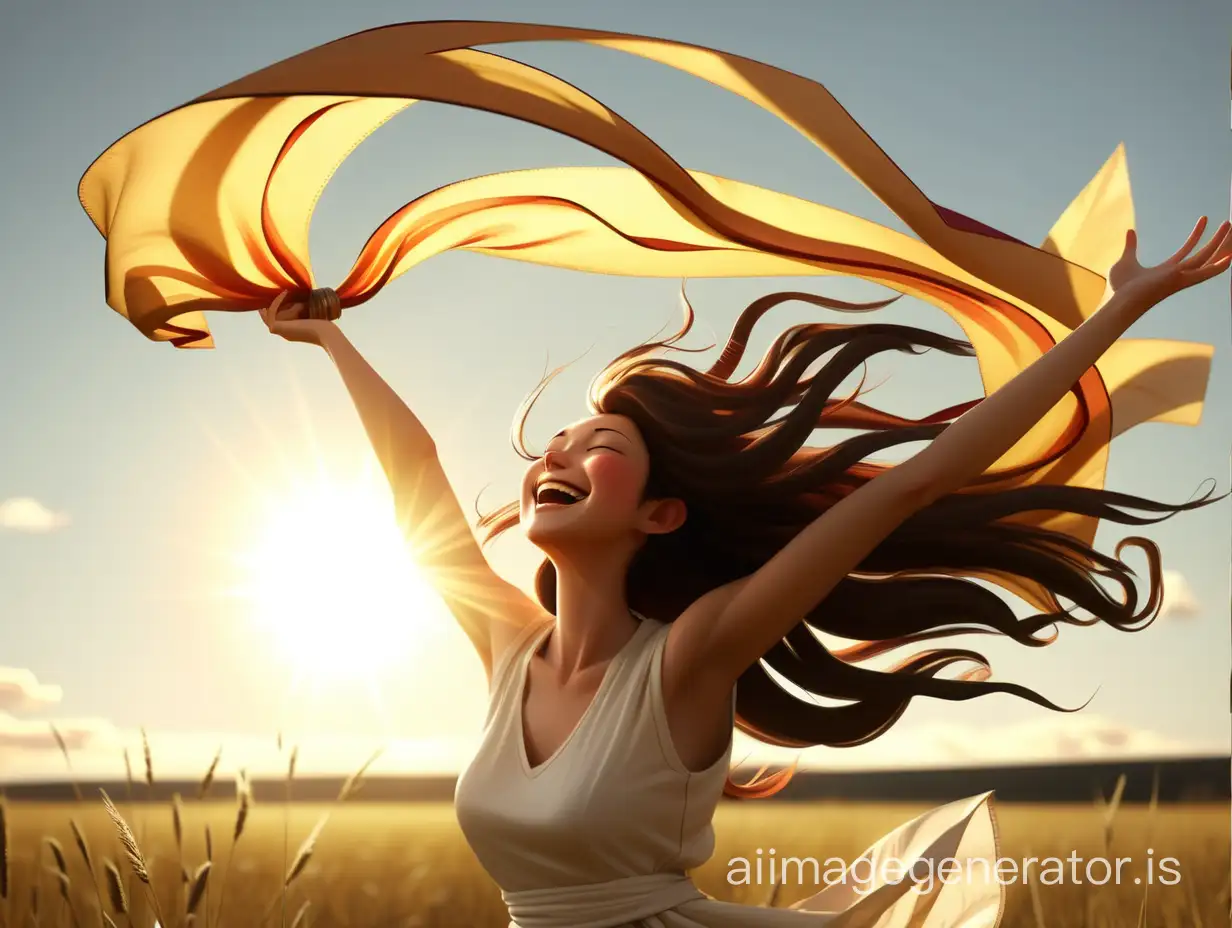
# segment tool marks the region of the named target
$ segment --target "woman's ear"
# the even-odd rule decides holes
[[[683,525],[687,517],[687,508],[683,500],[672,498],[649,501],[645,504],[641,528],[646,534],[667,534],[677,530]]]

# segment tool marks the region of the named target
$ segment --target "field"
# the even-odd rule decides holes
[[[240,837],[233,845],[239,806],[234,800],[131,805],[118,795],[116,811],[127,824],[157,893],[164,926],[243,928],[281,925],[380,928],[504,928],[508,921],[499,893],[464,843],[448,804],[351,802],[328,805],[249,804]],[[1005,857],[1132,857],[1120,884],[1093,885],[1082,885],[1010,885],[1004,928],[1079,926],[1220,926],[1229,924],[1229,810],[1227,804],[1196,806],[1119,806],[997,806]],[[150,928],[154,921],[145,885],[134,879],[131,862],[101,801],[76,804],[7,803],[8,861],[4,928],[82,926]],[[923,809],[906,805],[863,806],[764,802],[722,804],[715,821],[718,845],[711,862],[693,875],[698,887],[717,898],[765,905],[775,887],[734,887],[726,883],[727,860],[773,844],[779,855],[855,858],[868,844]],[[1133,876],[1144,874],[1148,847],[1156,859],[1176,857],[1180,880],[1173,885],[1134,886]],[[812,884],[780,886],[773,904],[786,905],[816,890]],[[314,837],[311,833],[328,812],[329,819]]]

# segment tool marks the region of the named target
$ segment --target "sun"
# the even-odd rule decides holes
[[[349,485],[323,481],[295,488],[270,502],[263,525],[252,548],[241,559],[248,577],[240,594],[251,603],[254,620],[275,638],[279,649],[299,673],[316,681],[369,679],[392,664],[404,663],[438,620],[442,604],[415,566],[396,521],[390,495],[364,480]]]

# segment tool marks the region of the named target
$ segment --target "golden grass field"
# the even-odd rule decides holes
[[[165,928],[189,924],[199,928],[299,925],[381,928],[504,928],[509,921],[498,891],[464,843],[449,803],[250,804],[231,858],[238,806],[235,800],[188,801],[180,805],[133,803],[116,795],[116,812],[128,825],[157,894]],[[1113,803],[1100,806],[997,806],[1004,857],[1104,856],[1133,857],[1122,885],[1010,885],[1004,928],[1079,926],[1220,926],[1229,925],[1229,808],[1226,803],[1198,806],[1132,806]],[[98,799],[77,803],[44,804],[9,802],[5,810],[8,850],[4,928],[83,926],[150,928],[154,922],[144,884],[136,880],[117,828]],[[756,802],[721,804],[716,819],[717,849],[711,861],[693,875],[698,887],[715,897],[754,904],[765,904],[774,887],[734,887],[726,883],[727,860],[773,845],[777,854],[852,859],[879,837],[924,809],[917,805]],[[1151,885],[1143,912],[1144,886],[1132,884],[1149,846],[1159,858],[1176,857],[1181,879],[1175,885]],[[814,885],[782,885],[773,904],[786,905],[817,890]],[[107,876],[111,862],[124,890],[123,906]],[[326,812],[330,818],[307,847],[302,846]],[[185,917],[197,883],[193,917]],[[280,888],[292,872],[284,903]]]

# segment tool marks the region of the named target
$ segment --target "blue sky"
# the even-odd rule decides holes
[[[1228,213],[1228,39],[1232,8],[1207,0],[1172,6],[1138,1],[788,3],[306,2],[172,4],[120,0],[107,4],[19,4],[1,35],[0,264],[6,307],[0,314],[0,500],[33,500],[57,517],[41,531],[20,530],[21,503],[0,532],[0,669],[0,777],[58,774],[44,722],[55,718],[96,769],[111,771],[142,725],[167,763],[200,770],[223,740],[231,763],[262,764],[279,728],[305,742],[308,767],[343,770],[378,744],[394,744],[386,769],[453,768],[479,731],[485,699],[482,673],[463,636],[413,582],[414,566],[393,560],[378,579],[413,631],[373,648],[390,659],[344,678],[308,681],[280,631],[238,589],[266,583],[249,569],[304,479],[339,488],[372,487],[371,455],[339,381],[321,352],[273,340],[249,314],[213,319],[217,350],[189,353],[148,342],[103,303],[103,243],[76,202],[76,181],[95,156],[138,123],[271,62],[360,29],[409,19],[487,18],[601,27],[684,40],[758,58],[821,81],[932,200],[1035,243],[1120,142],[1126,145],[1144,261],[1166,257],[1203,213],[1217,221]],[[345,330],[430,427],[460,497],[493,506],[512,495],[523,466],[507,445],[512,413],[548,364],[576,360],[531,418],[532,441],[582,413],[583,386],[605,360],[677,319],[677,283],[586,275],[452,253],[417,267],[344,321]],[[1181,606],[1140,636],[1074,628],[1043,652],[989,645],[995,670],[1072,705],[1099,691],[1084,714],[1060,717],[998,695],[966,704],[918,703],[891,734],[864,749],[810,754],[818,765],[904,765],[952,760],[1228,750],[1228,503],[1153,528]],[[530,45],[501,49],[574,82],[638,125],[685,166],[768,186],[901,228],[880,202],[812,146],[745,101],[651,63],[595,48]],[[396,207],[441,183],[507,169],[610,162],[571,140],[487,114],[421,103],[379,131],[348,159],[324,193],[313,222],[312,257],[319,282],[340,281],[368,234]],[[1198,428],[1144,425],[1114,445],[1107,486],[1164,500],[1185,500],[1209,477],[1228,489],[1231,386],[1227,278],[1161,305],[1130,334],[1211,342],[1217,347],[1203,423]],[[879,403],[911,414],[973,397],[979,379],[962,362],[889,359],[877,371]],[[692,281],[700,331],[722,334],[748,300],[792,281]],[[534,553],[502,541],[495,562],[510,579],[527,580]],[[303,554],[339,568],[342,548],[374,543],[341,531]],[[905,304],[884,317],[958,332],[939,312]],[[871,288],[830,280],[804,284],[840,296],[868,296]],[[365,626],[340,607],[335,633]],[[766,330],[807,318],[786,307]],[[1119,535],[1107,528],[1098,540],[1109,551]]]

